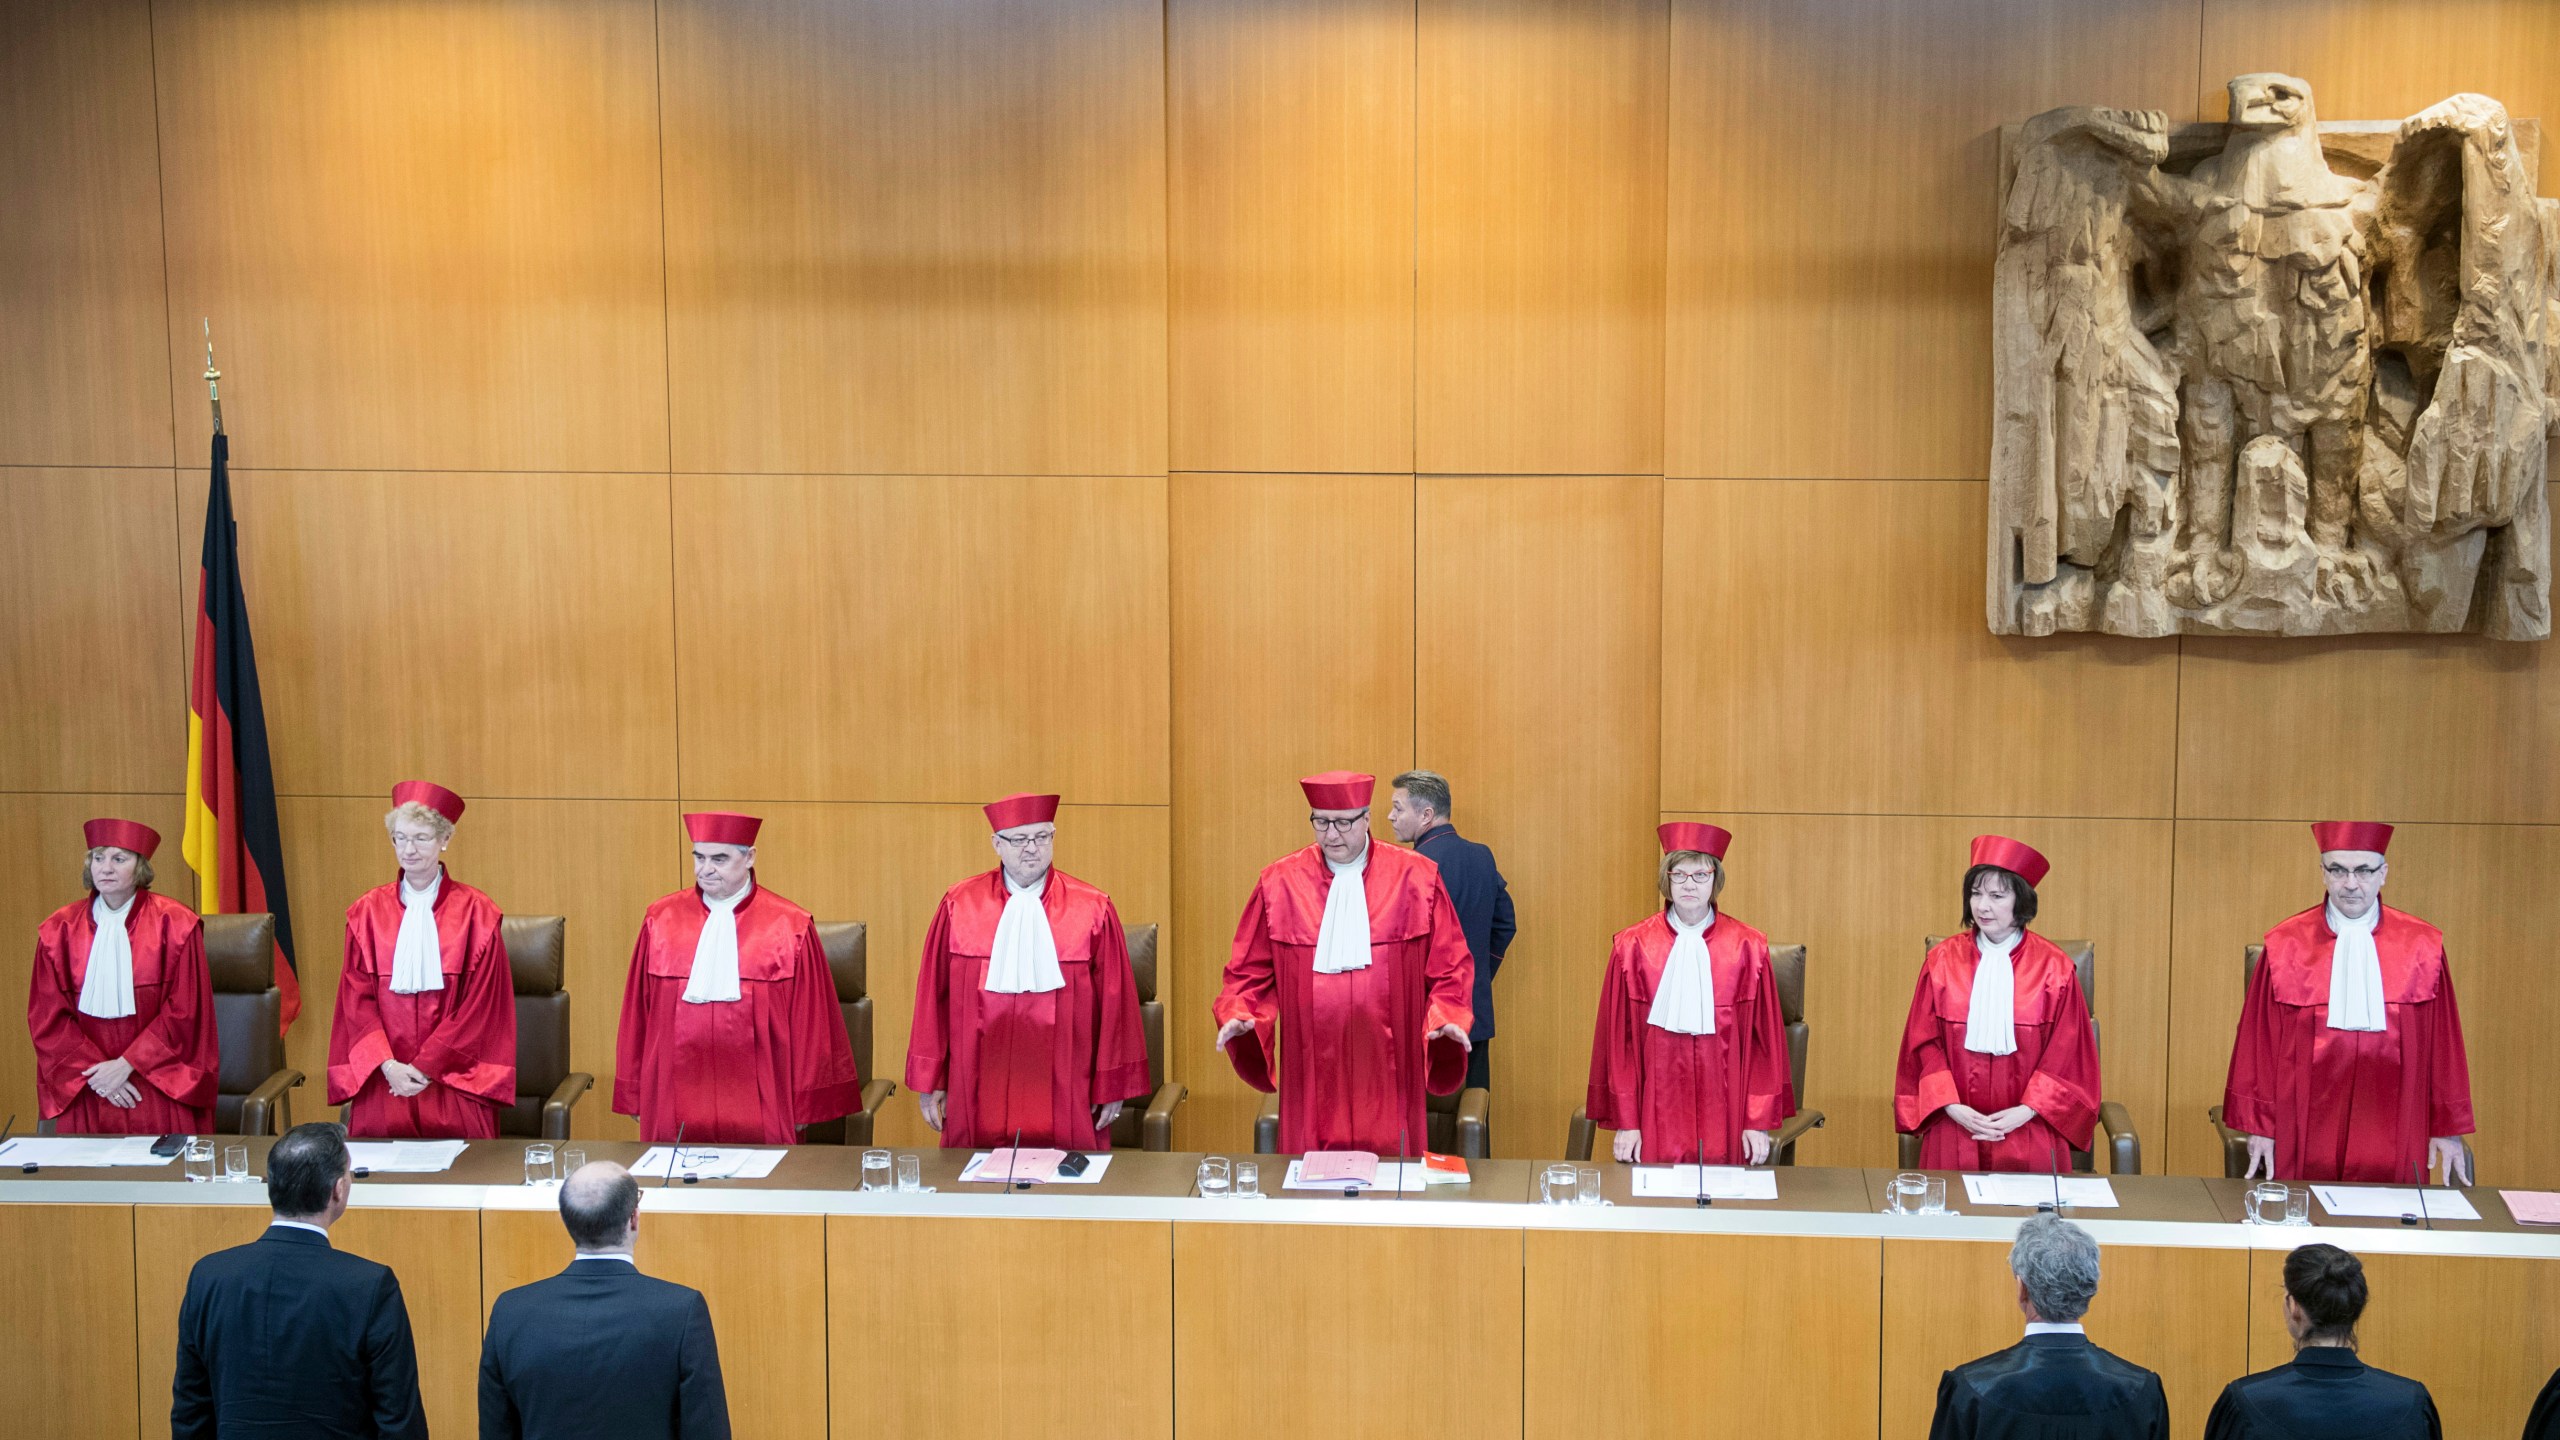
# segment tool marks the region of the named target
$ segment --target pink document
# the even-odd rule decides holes
[[[963,1180],[978,1183],[1030,1182],[1046,1183],[1056,1178],[1058,1167],[1065,1157],[1065,1151],[1051,1148],[1025,1148],[1017,1153],[1008,1146],[993,1149],[972,1165]]]
[[[1373,1184],[1377,1179],[1379,1158],[1375,1153],[1362,1151],[1316,1151],[1305,1154],[1300,1163],[1300,1179],[1304,1184],[1318,1185],[1356,1183],[1363,1185]]]
[[[2520,1224],[2560,1225],[2560,1192],[2501,1190],[2500,1194],[2514,1220]]]

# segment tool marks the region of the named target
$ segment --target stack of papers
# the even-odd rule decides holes
[[[46,1167],[96,1167],[157,1166],[169,1164],[175,1157],[150,1154],[157,1137],[142,1135],[104,1138],[23,1136],[0,1144],[0,1165],[15,1167],[31,1163]]]
[[[1314,1151],[1303,1156],[1298,1167],[1301,1177],[1312,1186],[1355,1184],[1364,1186],[1374,1182],[1379,1168],[1379,1157],[1370,1151]]]
[[[1710,1200],[1776,1200],[1778,1194],[1776,1176],[1772,1170],[1729,1166],[1704,1166],[1703,1192]],[[1693,1164],[1636,1167],[1633,1176],[1633,1195],[1640,1199],[1692,1199],[1701,1192],[1701,1167]]]
[[[1964,1177],[1967,1202],[1975,1205],[2029,1207],[2048,1206],[2057,1203],[2069,1208],[2121,1208],[2110,1182],[2104,1177],[2055,1176],[2047,1174],[2004,1173],[1991,1175],[1968,1174]]]
[[[2418,1217],[2429,1220],[2476,1221],[2482,1217],[2459,1190],[2438,1188],[2423,1190],[2414,1187],[2315,1185],[2311,1188],[2329,1215],[2344,1218],[2386,1218]]]
[[[681,1164],[675,1168],[674,1178],[719,1179],[757,1179],[770,1175],[785,1154],[785,1150],[700,1147],[683,1146]],[[675,1146],[654,1146],[629,1170],[634,1177],[668,1177],[670,1162],[676,1158]]]
[[[1379,1190],[1400,1193],[1419,1193],[1431,1182],[1425,1178],[1424,1162],[1380,1162],[1375,1168],[1375,1179],[1365,1182],[1349,1179],[1325,1181],[1308,1180],[1304,1172],[1306,1158],[1291,1160],[1283,1181],[1283,1189],[1340,1193],[1345,1190]]]
[[[2500,1194],[2515,1221],[2521,1224],[2544,1225],[2560,1225],[2560,1192],[2501,1190]]]
[[[1016,1183],[1099,1184],[1112,1158],[1109,1154],[1088,1154],[1086,1170],[1076,1176],[1063,1173],[1058,1168],[1068,1152],[1056,1149],[1023,1148],[1017,1161],[1009,1148],[999,1148],[976,1155],[959,1177],[962,1183],[1006,1184],[1009,1180]]]
[[[433,1173],[448,1170],[466,1147],[467,1142],[460,1140],[429,1141],[349,1142],[347,1146],[353,1166],[375,1174],[392,1173]]]

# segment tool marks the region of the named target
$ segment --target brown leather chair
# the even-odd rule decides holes
[[[210,976],[220,1055],[214,1131],[221,1134],[280,1135],[293,1126],[289,1091],[305,1083],[304,1073],[287,1066],[281,1030],[283,999],[275,980],[275,923],[272,914],[256,912],[203,916],[204,947]]]
[[[2111,1174],[2141,1174],[2141,1147],[2127,1110],[2120,1102],[2101,1099],[2097,1124],[2109,1137]],[[2098,1039],[2099,1026],[2095,1018],[2094,941],[2056,938],[2053,942],[2072,962],[2081,991],[2091,1008],[2093,1047]],[[1918,1168],[1920,1144],[1917,1134],[1898,1134],[1898,1164],[1904,1170]],[[2091,1151],[2073,1150],[2072,1170],[2087,1174],[2094,1169],[2094,1157]],[[1944,936],[1929,936],[1924,942],[1924,953],[1942,943]]]
[[[2220,1138],[2223,1148],[2226,1178],[2239,1179],[2246,1178],[2248,1165],[2247,1144],[2248,1136],[2227,1126],[2223,1120],[2223,1107],[2218,1104],[2207,1108],[2207,1117]],[[2252,943],[2244,948],[2243,980],[2244,996],[2264,953],[2264,944]],[[2475,1156],[2466,1137],[2461,1138],[2465,1161],[2474,1186],[2479,1183]]]
[[[1489,1089],[1474,1086],[1449,1095],[1426,1093],[1426,1134],[1421,1147],[1431,1152],[1471,1159],[1489,1158]],[[1279,1095],[1274,1093],[1265,1097],[1255,1121],[1254,1147],[1257,1154],[1277,1154],[1280,1122]]]
[[[1804,1014],[1806,947],[1800,943],[1772,943],[1769,956],[1777,984],[1788,1049],[1792,1085],[1800,1105],[1806,1092],[1806,1071],[1809,1048],[1809,1027]],[[1771,1164],[1793,1166],[1796,1162],[1796,1144],[1804,1134],[1827,1123],[1827,1116],[1819,1110],[1801,1109],[1774,1133]],[[1569,1124],[1565,1158],[1579,1162],[1591,1159],[1597,1129],[1585,1110],[1577,1109]]]
[[[896,1088],[892,1081],[874,1076],[874,1039],[873,1002],[867,991],[867,923],[816,921],[814,925],[831,973],[858,1075],[873,1077],[862,1085],[859,1110],[847,1116],[804,1127],[799,1131],[802,1142],[867,1146],[873,1143],[877,1114]]]
[[[558,916],[509,916],[502,920],[501,941],[509,960],[517,1023],[517,1092],[514,1102],[498,1110],[498,1133],[504,1137],[556,1140],[570,1139],[571,1108],[593,1086],[593,1074],[569,1071],[570,1029],[569,997],[563,986],[565,967],[565,918]],[[340,1107],[340,1123],[349,1124],[351,1107]]]
[[[1172,1122],[1175,1109],[1187,1098],[1187,1086],[1164,1079],[1165,1008],[1157,998],[1159,927],[1151,923],[1126,928],[1127,947],[1138,996],[1147,1054],[1151,1095],[1142,1111],[1133,1104],[1125,1107],[1110,1131],[1113,1147],[1166,1153],[1172,1146]]]

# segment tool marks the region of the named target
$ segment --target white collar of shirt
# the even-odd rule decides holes
[[[1991,942],[1976,931],[1973,938],[1980,958],[1972,982],[1964,1048],[1975,1053],[2006,1056],[2017,1051],[2014,1021],[2015,981],[2013,957],[2025,933],[2021,926],[2000,942]]]
[[[2058,1323],[2040,1321],[2027,1323],[2024,1328],[2024,1334],[2029,1337],[2050,1334],[2078,1334],[2085,1335],[2085,1326],[2080,1322]]]
[[[736,911],[755,888],[752,878],[730,897],[718,900],[700,896],[709,913],[700,933],[682,1000],[694,1004],[732,1002],[741,999]]]
[[[1712,904],[1694,927],[1683,924],[1676,911],[1666,910],[1663,916],[1675,935],[1647,1020],[1649,1024],[1670,1032],[1693,1035],[1714,1034],[1716,1002],[1712,964],[1704,937],[1718,918]]]
[[[1031,887],[1018,887],[999,869],[1007,897],[995,931],[983,991],[1002,994],[1047,993],[1062,989],[1064,982],[1058,959],[1054,935],[1042,901],[1052,875],[1045,873]]]
[[[412,890],[404,876],[396,885],[403,913],[395,941],[389,990],[400,995],[437,991],[444,989],[440,935],[433,909],[446,879],[440,865],[435,881],[425,891]]]
[[[2325,917],[2334,939],[2325,1025],[2331,1030],[2377,1032],[2388,1028],[2375,934],[2383,911],[2378,897],[2360,919],[2345,917],[2332,903],[2327,905]]]
[[[1313,959],[1313,971],[1318,974],[1341,974],[1368,968],[1372,959],[1370,914],[1365,895],[1365,871],[1371,859],[1370,848],[1365,845],[1359,857],[1340,865],[1326,858],[1324,862],[1332,874]]]
[[[328,1237],[327,1227],[307,1222],[277,1218],[270,1221],[270,1228],[292,1228],[307,1231],[321,1236],[325,1241]]]
[[[121,1019],[135,1015],[132,953],[128,928],[140,892],[136,891],[121,910],[109,908],[101,896],[93,896],[91,911],[95,930],[77,1006],[80,1012],[100,1019]]]
[[[580,1251],[573,1258],[578,1261],[599,1260],[618,1261],[636,1268],[636,1260],[633,1255],[627,1252],[588,1252]]]

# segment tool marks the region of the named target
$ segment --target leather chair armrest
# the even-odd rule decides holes
[[[1458,1155],[1469,1160],[1481,1160],[1489,1157],[1489,1118],[1490,1098],[1489,1089],[1481,1087],[1463,1089],[1458,1098],[1452,1139]]]
[[[875,1078],[863,1085],[860,1094],[860,1114],[875,1119],[886,1101],[897,1092],[896,1083],[883,1078]]]
[[[1254,1132],[1254,1148],[1256,1154],[1278,1154],[1279,1100],[1276,1092],[1265,1097],[1256,1118]]]
[[[2109,1137],[2110,1173],[2121,1175],[2138,1175],[2142,1173],[2141,1147],[2128,1110],[2120,1101],[2106,1100],[2100,1103],[2098,1121]]]
[[[1592,1156],[1597,1127],[1587,1114],[1587,1109],[1577,1109],[1570,1120],[1564,1158],[1576,1162],[1587,1162]]]
[[[1795,1162],[1795,1145],[1807,1132],[1827,1125],[1827,1114],[1818,1110],[1801,1110],[1791,1117],[1773,1134],[1772,1151],[1772,1164],[1792,1166]]]
[[[1149,1101],[1140,1121],[1141,1149],[1147,1152],[1164,1153],[1171,1151],[1173,1115],[1176,1109],[1187,1097],[1187,1087],[1177,1082],[1168,1081],[1156,1091]]]
[[[2225,1178],[2236,1179],[2245,1178],[2248,1164],[2247,1145],[2248,1136],[2226,1124],[2223,1119],[2223,1107],[2217,1105],[2208,1108],[2206,1116],[2217,1132],[2223,1150]]]
[[[1897,1133],[1897,1168],[1901,1170],[1915,1170],[1919,1167],[1920,1153],[1920,1139],[1916,1133]]]
[[[570,1139],[571,1111],[576,1103],[593,1085],[595,1077],[585,1072],[569,1072],[542,1105],[539,1130],[543,1139],[556,1141]]]
[[[243,1099],[240,1114],[240,1133],[247,1135],[281,1135],[291,1127],[290,1091],[306,1082],[302,1071],[286,1068],[277,1070]]]

